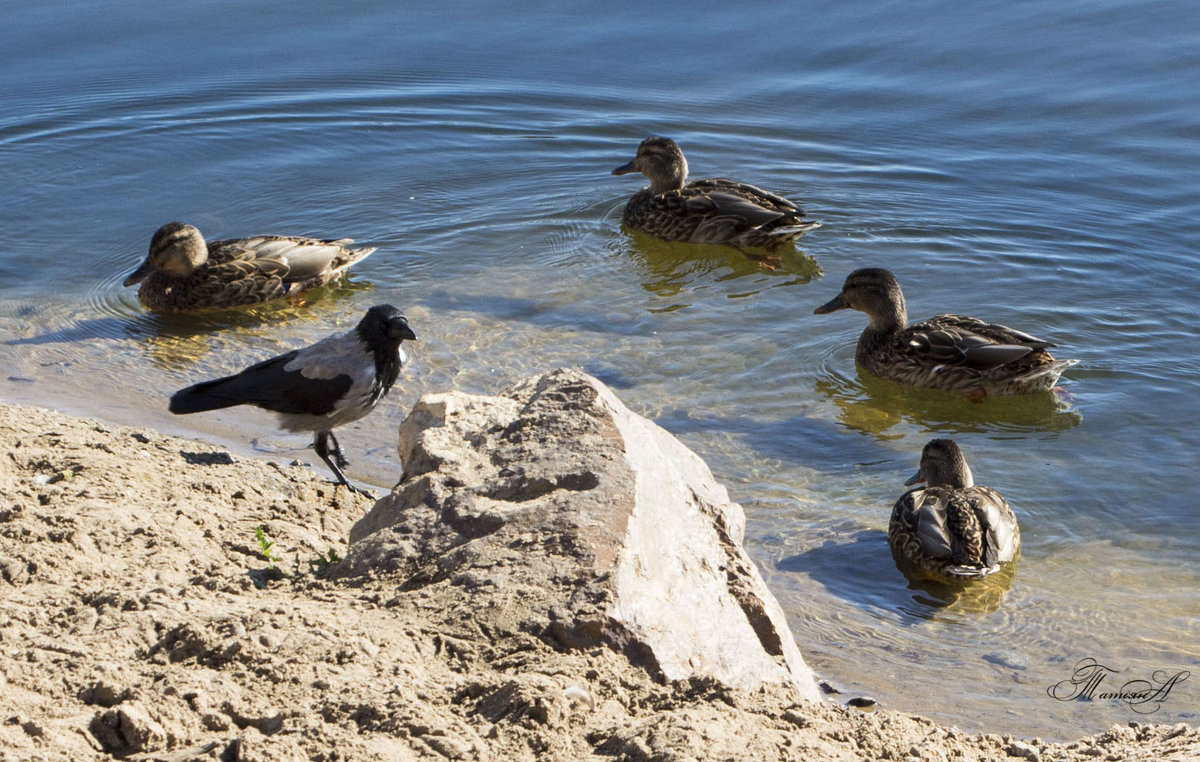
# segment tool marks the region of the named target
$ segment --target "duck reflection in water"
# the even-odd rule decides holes
[[[199,361],[215,348],[225,346],[234,352],[244,351],[246,336],[275,335],[281,325],[318,327],[323,330],[333,321],[345,316],[346,308],[341,297],[353,293],[370,291],[374,287],[367,283],[355,283],[344,280],[309,291],[303,304],[295,304],[285,300],[235,309],[182,314],[142,313],[132,318],[128,328],[129,334],[144,339],[143,347],[152,362],[166,369],[181,369]]]
[[[904,437],[903,431],[891,431],[897,426],[907,422],[925,433],[1050,432],[1065,431],[1082,423],[1082,414],[1072,406],[1069,396],[1061,393],[1014,396],[996,396],[979,399],[909,386],[880,378],[860,369],[854,378],[849,378],[828,370],[816,383],[816,390],[830,399],[838,408],[837,417],[844,426],[884,441]]]
[[[643,289],[664,299],[676,300],[675,304],[664,308],[654,308],[654,312],[665,312],[690,306],[689,294],[719,284],[736,285],[730,298],[752,296],[771,288],[808,284],[823,273],[816,260],[799,249],[780,256],[778,266],[773,269],[765,269],[734,249],[664,241],[647,234],[635,231],[620,242],[626,253],[638,267]]]

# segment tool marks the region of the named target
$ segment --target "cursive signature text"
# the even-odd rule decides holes
[[[1101,664],[1092,658],[1084,658],[1077,663],[1070,678],[1061,681],[1047,688],[1048,695],[1060,701],[1081,700],[1119,700],[1124,702],[1134,711],[1141,714],[1149,714],[1158,710],[1174,688],[1190,676],[1190,671],[1184,670],[1174,673],[1159,669],[1153,673],[1150,680],[1130,680],[1114,689],[1115,680],[1109,681],[1109,685],[1105,685],[1105,680],[1119,671]]]

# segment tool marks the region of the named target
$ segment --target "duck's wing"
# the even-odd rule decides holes
[[[300,237],[272,236],[260,236],[253,238],[213,242],[210,246],[210,257],[216,264],[236,266],[246,277],[275,277],[286,283],[304,281],[325,275],[332,269],[362,258],[374,250],[350,250],[345,247],[353,239],[325,240]]]
[[[1019,529],[1015,514],[1005,499],[995,490],[989,487],[977,486],[970,489],[973,512],[983,529],[983,562],[988,568],[1011,560],[1015,557],[1019,544]]]
[[[763,208],[746,199],[722,193],[713,193],[684,188],[636,200],[636,213],[631,216],[628,211],[634,204],[627,208],[626,221],[635,227],[667,240],[675,240],[709,244],[728,244],[747,231],[779,219],[782,215],[778,212]]]
[[[918,487],[903,496],[911,500],[911,520],[915,535],[920,541],[923,552],[932,558],[945,558],[952,566],[964,569],[950,573],[963,574],[971,567],[991,568],[1014,557],[1014,539],[1017,535],[1015,516],[1002,497],[989,487],[974,487],[962,490],[943,487]]]
[[[930,362],[941,365],[966,367],[976,370],[989,370],[1017,360],[1036,350],[1055,346],[1028,334],[1003,326],[964,316],[944,314],[909,327],[905,333],[906,342],[916,351],[927,356]]]
[[[785,216],[782,212],[759,205],[752,199],[725,192],[715,192],[690,186],[677,191],[661,194],[649,200],[645,212],[647,220],[664,229],[676,228],[689,231],[685,234],[663,236],[700,243],[725,244],[732,242],[745,232],[775,223]]]
[[[712,192],[687,198],[688,210],[704,218],[702,226],[714,226],[736,231],[763,227],[779,220],[785,215],[780,211],[760,205],[750,198],[725,192]]]
[[[1041,339],[1024,332],[1001,324],[988,322],[974,317],[948,314],[936,316],[933,320],[944,320],[952,323],[959,329],[987,339],[999,344],[1012,344],[1026,346],[1032,349],[1041,349],[1055,347],[1053,343]]]
[[[763,208],[774,210],[783,214],[795,216],[803,216],[803,210],[790,200],[780,195],[752,185],[724,178],[711,178],[692,181],[684,189],[694,189],[708,193],[722,193],[739,197],[747,200]]]
[[[916,540],[923,555],[934,558],[949,557],[952,552],[951,536],[947,526],[946,501],[939,491],[922,487],[917,487],[903,494],[895,506],[893,512],[893,522],[898,523],[900,530]]]

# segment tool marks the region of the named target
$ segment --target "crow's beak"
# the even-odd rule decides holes
[[[622,175],[632,173],[639,171],[637,167],[637,158],[613,170],[611,174],[614,175]]]
[[[841,293],[828,302],[818,307],[814,310],[814,314],[826,314],[850,307],[845,301]]]
[[[388,322],[387,334],[394,339],[405,339],[413,341],[417,341],[417,336],[403,317],[399,317]]]
[[[128,287],[140,283],[149,274],[152,269],[150,258],[148,256],[137,269],[124,280],[123,286]]]

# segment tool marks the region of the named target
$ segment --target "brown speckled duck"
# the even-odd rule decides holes
[[[889,270],[877,268],[855,270],[846,279],[840,294],[814,311],[818,315],[849,308],[867,313],[870,322],[857,342],[856,359],[868,372],[880,377],[911,386],[946,390],[974,396],[1030,394],[1053,389],[1063,371],[1078,361],[1056,359],[1046,351],[1052,344],[1017,330],[971,317],[943,314],[912,325],[908,324],[904,296],[896,279]]]
[[[146,260],[123,282],[126,287],[140,283],[138,298],[149,309],[167,313],[250,305],[298,294],[308,289],[329,283],[339,278],[352,266],[373,252],[375,248],[349,249],[352,239],[322,240],[302,237],[268,236],[207,242],[197,228],[186,223],[171,222],[158,229],[152,239]]]
[[[739,248],[760,247],[773,251],[781,245],[793,241],[821,224],[804,220],[802,210],[786,198],[748,184],[722,178],[704,179],[686,182],[688,167],[684,154],[673,140],[663,137],[649,137],[639,145],[635,159],[612,171],[615,176],[641,171],[650,181],[650,185],[636,193],[626,205],[622,221],[625,226],[670,241],[729,245]]]
[[[934,439],[926,444],[922,453],[919,470],[905,485],[926,483],[905,493],[895,504],[889,524],[888,540],[898,563],[909,575],[941,582],[965,581],[990,575],[1015,558],[1020,550],[1020,534],[1015,514],[1005,499],[994,489],[975,485],[972,473],[959,447],[951,439]]]

